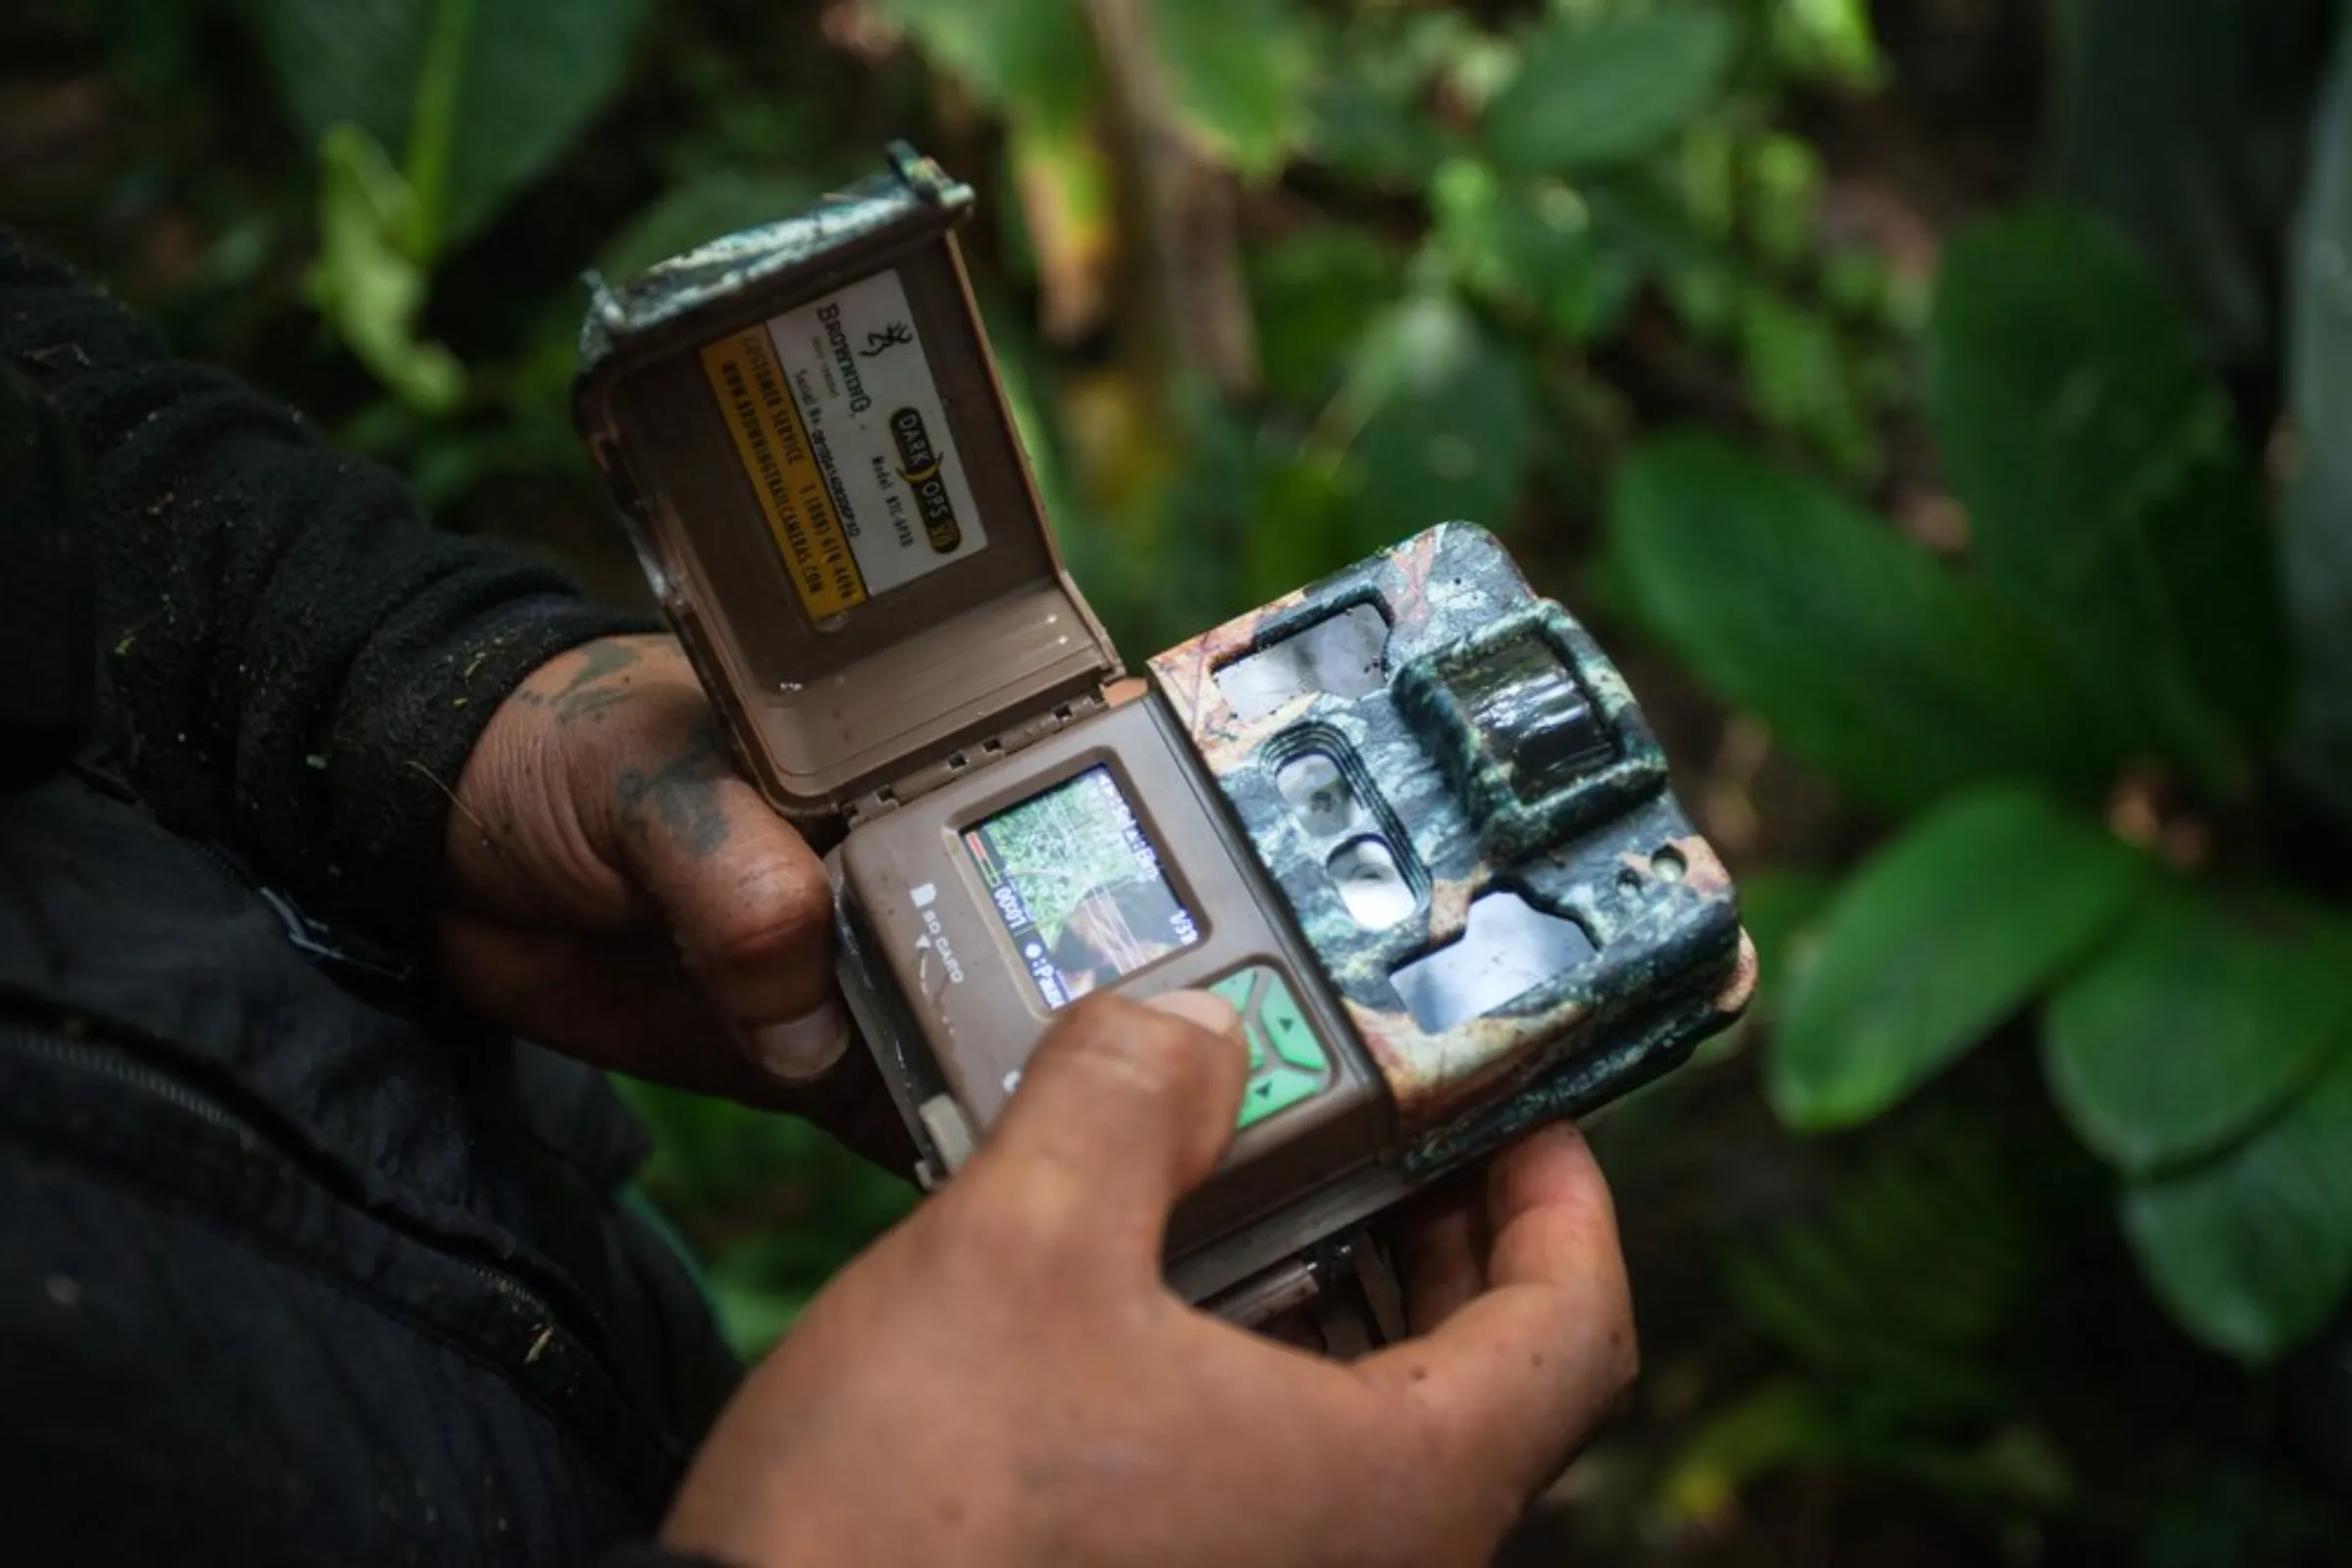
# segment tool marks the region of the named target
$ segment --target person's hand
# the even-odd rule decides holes
[[[861,1053],[836,1071],[852,1034],[832,982],[831,901],[821,860],[733,768],[700,685],[673,639],[647,635],[595,641],[545,663],[500,706],[472,752],[458,787],[450,826],[450,906],[442,924],[443,966],[459,993],[504,1025],[596,1064],[750,1102],[808,1111],[873,1152],[905,1138]]]
[[[1213,997],[1181,993],[1145,1007],[1114,997],[1081,1004],[1040,1045],[1004,1115],[955,1181],[836,1278],[727,1408],[687,1478],[662,1534],[670,1547],[752,1568],[818,1562],[893,1565],[1343,1565],[1481,1563],[1629,1384],[1637,1362],[1630,1300],[1606,1187],[1581,1137],[1566,1125],[1541,1132],[1496,1159],[1484,1186],[1422,1217],[1403,1259],[1413,1338],[1347,1365],[1328,1361],[1192,1310],[1160,1279],[1160,1242],[1171,1205],[1209,1172],[1231,1134],[1248,1068],[1231,1008]]]

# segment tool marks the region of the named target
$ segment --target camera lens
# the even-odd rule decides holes
[[[1364,837],[1340,848],[1325,864],[1350,915],[1366,930],[1385,930],[1410,915],[1418,906],[1417,897],[1388,846],[1378,838]]]
[[[1340,837],[1368,824],[1368,812],[1344,770],[1333,757],[1321,752],[1308,752],[1280,766],[1275,784],[1305,831],[1314,838],[1326,840]]]

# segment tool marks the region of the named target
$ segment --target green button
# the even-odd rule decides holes
[[[1242,1008],[1250,1051],[1251,1077],[1237,1122],[1244,1129],[1320,1094],[1330,1078],[1330,1060],[1284,979],[1270,967],[1252,966],[1222,979],[1209,988]]]
[[[1249,1011],[1251,997],[1260,976],[1268,971],[1253,966],[1244,968],[1217,981],[1208,988],[1211,993],[1226,1000],[1245,1014]]]
[[[1237,1123],[1237,1128],[1245,1128],[1315,1096],[1321,1088],[1321,1076],[1279,1067],[1253,1078],[1246,1095]]]
[[[1292,1066],[1319,1077],[1328,1069],[1328,1058],[1305,1020],[1293,995],[1279,977],[1273,977],[1257,1015],[1275,1054]]]
[[[1262,967],[1251,966],[1237,971],[1211,984],[1209,991],[1231,1003],[1243,1016],[1250,1054],[1250,1068],[1253,1075],[1264,1068],[1266,1056],[1266,1042],[1261,1038],[1250,1009],[1250,1002],[1261,977],[1268,974]]]

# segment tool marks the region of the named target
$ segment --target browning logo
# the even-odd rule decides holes
[[[902,461],[901,474],[914,495],[932,548],[941,555],[953,554],[962,542],[960,528],[942,471],[942,466],[920,412],[910,407],[901,407],[891,416],[890,424]]]

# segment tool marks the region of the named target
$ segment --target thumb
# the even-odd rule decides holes
[[[1205,992],[1174,992],[1141,1004],[1111,995],[1087,1000],[1051,1030],[1024,1065],[1020,1086],[960,1181],[978,1200],[1003,1202],[1048,1232],[1084,1233],[1099,1246],[1125,1252],[1155,1270],[1167,1215],[1179,1200],[1207,1176],[1231,1140],[1249,1070],[1239,1015],[1230,1004]]]
[[[715,738],[705,733],[700,747],[660,770],[622,772],[617,835],[620,859],[671,930],[686,967],[710,997],[743,1047],[768,1073],[787,1082],[812,1079],[832,1068],[850,1045],[853,1031],[832,980],[831,895],[825,867],[811,849],[732,768]]]

